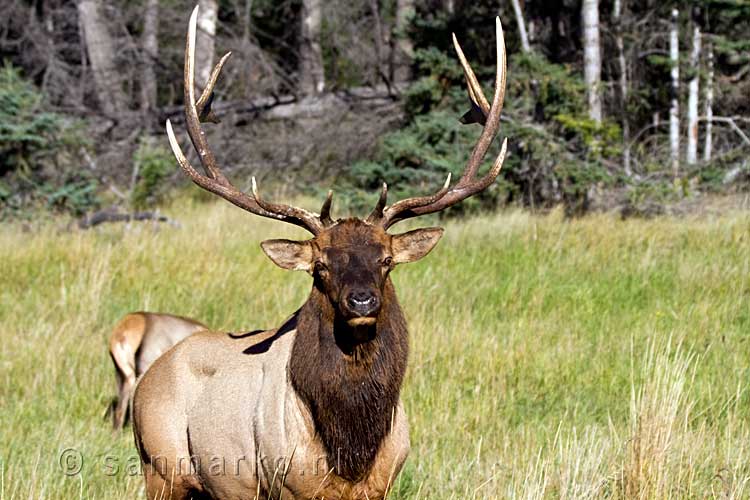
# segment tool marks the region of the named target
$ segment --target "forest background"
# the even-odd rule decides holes
[[[564,204],[568,215],[599,209],[646,215],[684,210],[707,193],[746,191],[750,178],[747,154],[750,144],[750,4],[744,0],[657,1],[387,0],[345,1],[297,0],[200,0],[197,81],[201,86],[220,55],[234,52],[218,85],[213,107],[222,123],[206,127],[226,173],[245,188],[253,174],[276,196],[318,195],[333,185],[340,199],[355,207],[369,203],[383,180],[399,195],[432,192],[449,172],[460,173],[480,128],[458,122],[468,106],[461,70],[452,47],[451,34],[455,32],[489,96],[494,66],[494,15],[503,20],[509,56],[508,93],[501,134],[510,137],[510,153],[499,182],[479,198],[451,212],[490,209],[510,203],[535,209]],[[182,72],[185,30],[192,3],[174,0],[102,1],[4,0],[0,37],[0,208],[3,217],[38,218],[41,209],[81,216],[100,210],[132,212],[157,207],[189,185],[170,154],[163,125],[167,118],[182,126]]]

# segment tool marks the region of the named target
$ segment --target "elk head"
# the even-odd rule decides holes
[[[398,264],[416,261],[426,255],[435,245],[444,232],[439,228],[420,229],[397,235],[389,235],[382,226],[369,224],[357,219],[348,219],[339,222],[307,241],[269,240],[261,244],[264,251],[276,264],[285,269],[305,270],[313,276],[316,288],[325,295],[336,310],[337,317],[344,320],[352,327],[375,324],[383,302],[384,288],[391,270]]]
[[[480,166],[498,130],[504,100],[506,63],[504,40],[500,20],[496,20],[497,66],[493,102],[489,104],[455,37],[453,41],[465,74],[472,110],[464,116],[469,120],[482,123],[484,128],[459,180],[452,187],[450,174],[441,189],[432,195],[406,199],[387,205],[387,187],[384,183],[379,199],[372,213],[365,220],[353,218],[334,221],[330,215],[332,196],[330,191],[319,214],[288,205],[269,202],[261,197],[253,177],[251,196],[239,190],[221,173],[201,126],[202,121],[217,121],[209,107],[213,99],[213,88],[224,64],[231,53],[226,54],[215,67],[199,100],[195,100],[194,66],[197,6],[190,19],[186,48],[184,74],[184,98],[187,129],[206,175],[195,170],[183,153],[176,139],[169,119],[166,126],[171,147],[182,169],[199,186],[254,214],[297,225],[312,233],[313,238],[305,241],[269,240],[262,243],[262,248],[275,264],[285,269],[306,271],[313,276],[316,289],[326,296],[340,318],[353,327],[374,324],[380,311],[389,273],[398,264],[416,261],[429,253],[443,233],[441,228],[419,229],[391,236],[387,231],[394,224],[406,219],[440,211],[484,190],[494,182],[502,166],[507,148],[507,138],[494,164],[484,176],[478,176]]]

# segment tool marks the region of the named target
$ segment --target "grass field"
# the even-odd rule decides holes
[[[391,499],[586,498],[749,498],[750,490],[750,214],[736,213],[718,217],[621,221],[605,214],[567,222],[557,211],[544,217],[509,211],[500,215],[447,223],[446,235],[435,251],[420,263],[403,266],[395,272],[396,287],[410,326],[412,350],[403,396],[411,425],[412,452]],[[13,224],[0,227],[0,498],[142,498],[142,484],[130,430],[115,436],[102,414],[114,393],[114,375],[105,346],[109,330],[125,312],[143,309],[193,315],[218,329],[243,330],[276,326],[305,300],[311,283],[307,275],[282,271],[269,262],[257,245],[262,238],[303,236],[292,229],[245,214],[227,204],[203,205],[179,204],[168,211],[182,221],[182,226],[115,225],[89,232],[60,232],[53,223],[26,233]],[[79,475],[62,472],[79,456],[60,456],[68,448],[84,459]]]

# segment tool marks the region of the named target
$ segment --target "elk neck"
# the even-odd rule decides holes
[[[374,326],[351,327],[337,317],[336,308],[315,285],[309,299],[299,312],[297,330],[289,364],[290,380],[295,391],[310,411],[316,431],[326,450],[328,462],[338,475],[350,481],[361,480],[371,468],[381,444],[389,433],[398,403],[408,357],[408,335],[405,320],[396,298],[392,283],[388,277],[384,287],[382,306]]]

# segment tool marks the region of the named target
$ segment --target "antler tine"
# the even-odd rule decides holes
[[[289,205],[269,202],[262,199],[257,186],[256,178],[253,176],[251,180],[253,197],[256,203],[265,211],[271,213],[273,218],[280,220],[285,220],[287,219],[301,222],[304,224],[298,224],[310,230],[316,235],[325,227],[321,220],[321,216],[303,209]]]
[[[186,121],[188,132],[194,147],[198,153],[202,164],[209,178],[213,179],[223,185],[228,185],[229,181],[217,167],[215,157],[208,145],[205,134],[201,127],[198,110],[196,106],[195,89],[195,50],[197,18],[199,8],[197,4],[191,15],[187,34],[184,73],[184,97]],[[211,94],[212,86],[207,85],[206,90]]]
[[[196,108],[201,122],[221,123],[219,119],[214,113],[211,107],[214,97],[213,89],[223,68],[224,65],[232,54],[231,50],[225,54],[215,66],[201,95],[196,104]]]
[[[375,207],[369,216],[367,217],[366,222],[371,224],[379,222],[383,219],[383,212],[386,207],[388,190],[387,183],[383,182],[381,190],[380,195]]]
[[[472,153],[461,178],[459,184],[473,179],[499,128],[501,114],[504,102],[506,81],[506,55],[503,31],[499,17],[496,17],[496,51],[497,62],[493,100],[481,135]],[[477,82],[476,90],[481,96],[482,89]],[[467,66],[472,71],[467,61]]]
[[[327,227],[334,224],[334,222],[330,214],[332,204],[333,192],[332,190],[329,190],[326,198],[321,208],[320,215],[320,221]]]
[[[452,34],[453,44],[464,73],[467,85],[467,90],[472,103],[479,107],[485,117],[489,114],[490,106],[486,98],[473,70],[468,62],[454,32]]]
[[[404,200],[383,209],[379,222],[386,228],[404,219],[440,211],[486,189],[495,181],[502,167],[507,150],[507,139],[504,140],[501,150],[492,167],[484,177],[476,179],[477,172],[499,128],[501,114],[504,102],[506,78],[506,55],[503,31],[500,19],[496,17],[496,43],[497,63],[493,101],[489,106],[474,73],[464,55],[454,35],[454,44],[466,78],[469,96],[473,103],[486,117],[483,130],[473,150],[462,175],[457,184],[452,188],[448,187],[450,181],[433,197],[416,198]]]
[[[369,219],[382,219],[387,220],[399,213],[406,213],[418,208],[432,204],[438,201],[442,198],[449,192],[449,188],[452,175],[449,173],[441,189],[432,195],[420,197],[415,197],[401,200],[388,207],[385,207],[385,199],[381,194],[381,199]],[[384,189],[383,193],[387,193]]]
[[[195,184],[223,198],[241,208],[257,215],[290,223],[306,229],[316,236],[324,227],[324,223],[318,215],[296,207],[265,202],[258,195],[255,179],[253,177],[253,198],[232,185],[217,166],[215,157],[210,149],[204,132],[201,127],[201,121],[218,121],[210,108],[213,97],[213,89],[224,65],[231,53],[227,53],[214,68],[199,101],[195,100],[194,76],[196,28],[198,5],[191,14],[186,42],[184,76],[184,93],[186,122],[189,136],[207,175],[200,174],[190,163],[183,152],[175,136],[170,119],[166,123],[167,135],[174,154],[181,168]]]

